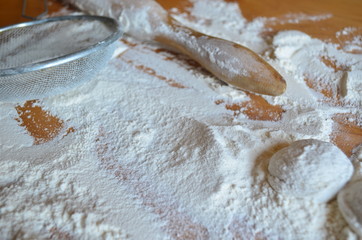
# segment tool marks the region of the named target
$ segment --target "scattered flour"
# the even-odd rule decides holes
[[[342,50],[338,50],[336,45],[332,44],[327,44],[318,39],[314,39],[304,33],[295,31],[285,31],[278,34],[274,39],[273,43],[276,47],[275,54],[286,71],[293,72],[297,80],[304,82],[305,78],[310,79],[317,79],[319,83],[315,83],[314,87],[318,89],[325,86],[329,87],[334,94],[339,93],[344,99],[360,106],[362,105],[362,97],[359,86],[361,83],[362,55],[358,54],[349,53]],[[322,60],[329,59],[328,62]],[[335,65],[335,69],[330,65]]]
[[[362,194],[361,196],[362,188],[362,181],[358,181],[351,184],[341,191],[338,195],[338,204],[339,208],[346,220],[357,234],[362,238],[362,209],[361,205],[362,201]]]
[[[292,31],[279,33],[270,44],[260,36],[265,18],[247,22],[236,4],[217,0],[198,0],[190,11],[193,21],[181,13],[176,16],[180,21],[197,30],[243,44],[262,55],[272,48],[276,58],[263,57],[287,79],[288,89],[284,95],[276,97],[264,97],[269,104],[282,105],[282,117],[275,121],[253,120],[241,111],[237,114],[214,102],[237,103],[248,101],[250,96],[222,83],[181,55],[161,50],[155,46],[127,37],[128,44],[120,43],[117,53],[103,72],[89,82],[74,90],[61,95],[41,100],[37,104],[61,120],[65,128],[73,128],[73,132],[61,134],[42,144],[33,144],[33,139],[15,119],[18,115],[14,104],[0,102],[0,236],[4,239],[250,239],[357,239],[356,235],[344,219],[335,200],[325,204],[278,193],[267,182],[269,160],[275,152],[297,140],[310,138],[330,142],[334,114],[352,113],[360,115],[360,91],[358,72],[362,70],[360,56],[337,50],[335,45],[322,42],[299,32]],[[325,103],[321,94],[309,88],[303,80],[304,72],[334,87],[341,85],[341,77],[346,85],[344,98],[351,104],[341,107]],[[337,65],[346,66],[335,72],[318,60],[324,55],[336,60]],[[355,166],[361,163],[355,160]]]

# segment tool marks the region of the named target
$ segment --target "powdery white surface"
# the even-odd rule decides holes
[[[362,195],[361,196],[362,188],[362,181],[357,181],[352,183],[341,191],[338,195],[338,204],[339,208],[346,220],[350,225],[353,230],[361,237],[362,237]]]
[[[0,162],[1,166],[0,181],[0,236],[6,239],[53,238],[84,239],[246,239],[357,239],[355,235],[348,226],[338,208],[336,201],[321,203],[279,194],[272,189],[267,181],[267,162],[276,150],[296,140],[309,138],[330,141],[333,114],[360,111],[356,105],[346,108],[332,107],[319,101],[321,96],[309,89],[301,79],[299,69],[295,67],[301,59],[283,57],[291,47],[282,40],[296,36],[299,40],[293,44],[302,52],[301,43],[322,45],[329,49],[329,45],[312,39],[297,32],[289,32],[276,36],[274,45],[279,55],[273,60],[267,59],[288,80],[288,90],[282,97],[265,97],[271,104],[281,104],[285,111],[281,120],[276,122],[252,121],[242,114],[236,117],[222,105],[215,104],[216,99],[234,102],[249,100],[247,95],[221,83],[211,76],[179,59],[169,61],[170,53],[156,52],[153,46],[128,40],[138,44],[111,61],[105,70],[92,81],[71,92],[43,100],[38,104],[64,121],[67,127],[73,127],[75,132],[40,145],[33,145],[32,137],[13,119],[18,117],[13,104],[0,103]],[[198,30],[240,42],[261,53],[270,47],[258,34],[263,28],[262,18],[247,23],[235,4],[218,1],[198,1],[191,11],[197,22],[190,22],[181,14],[179,18]],[[170,87],[169,82],[180,83],[184,88]],[[348,64],[354,60],[348,56],[345,60]],[[148,71],[140,71],[141,66],[146,66]],[[125,50],[123,44],[118,52]],[[223,22],[228,23],[219,29]]]
[[[303,198],[309,198],[317,202],[327,202],[335,196],[351,178],[353,173],[353,166],[351,162],[340,149],[330,143],[311,139],[307,139],[294,142],[287,147],[282,149],[273,155],[270,160],[268,166],[268,181],[274,189],[282,194]]]
[[[338,50],[336,45],[331,44],[327,44],[318,39],[314,39],[304,33],[296,31],[287,31],[281,32],[274,38],[273,44],[276,46],[275,53],[280,62],[287,71],[291,71],[299,81],[304,81],[303,78],[316,79],[320,82],[319,87],[330,86],[334,93],[338,91],[346,101],[350,101],[359,106],[362,106],[361,83],[362,55],[349,53],[342,50]],[[330,58],[340,70],[337,71],[324,63],[321,59],[326,57]]]
[[[111,17],[118,20],[122,27],[122,30],[126,33],[137,39],[145,41],[145,40],[149,41],[153,40],[155,36],[165,31],[169,32],[171,31],[166,23],[168,20],[168,13],[156,2],[152,0],[136,0],[138,1],[127,0],[120,2],[116,0],[98,1],[100,0],[64,0],[64,2],[72,4],[81,10],[94,15],[99,15]]]

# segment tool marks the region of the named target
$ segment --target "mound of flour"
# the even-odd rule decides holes
[[[350,160],[333,144],[312,139],[307,139],[294,142],[289,146],[279,151],[273,155],[269,162],[268,169],[268,180],[272,187],[277,191],[284,194],[301,198],[306,197],[318,202],[327,202],[333,198],[352,176],[353,172],[353,166]]]

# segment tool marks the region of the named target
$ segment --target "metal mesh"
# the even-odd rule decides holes
[[[86,57],[53,67],[21,74],[18,74],[10,76],[2,77],[0,81],[0,100],[11,101],[19,101],[42,98],[54,95],[60,94],[77,86],[87,80],[92,78],[99,70],[103,68],[112,54],[114,49],[112,46],[107,46],[104,50],[96,52]]]
[[[115,32],[108,25],[100,21],[84,19],[47,22],[32,26],[20,27],[0,32],[0,72],[5,69],[22,67],[36,64],[41,65],[47,62],[61,58],[67,60],[67,56],[76,53],[92,49],[92,46],[97,46]],[[76,86],[93,77],[100,69],[104,67],[114,51],[115,45],[114,43],[90,52],[81,58],[77,57],[73,60],[63,62],[54,66],[13,75],[0,77],[0,101],[19,101],[45,97],[62,93]]]

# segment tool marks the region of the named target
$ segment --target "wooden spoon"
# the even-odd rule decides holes
[[[84,11],[93,14],[109,16],[118,19],[126,33],[140,40],[157,41],[165,45],[173,48],[187,55],[198,62],[205,68],[221,80],[240,89],[273,96],[281,95],[286,90],[286,82],[280,74],[264,60],[253,51],[241,45],[222,39],[206,35],[186,27],[170,16],[166,10],[153,0],[109,0],[105,1],[95,0],[66,0],[66,2],[74,5]]]

